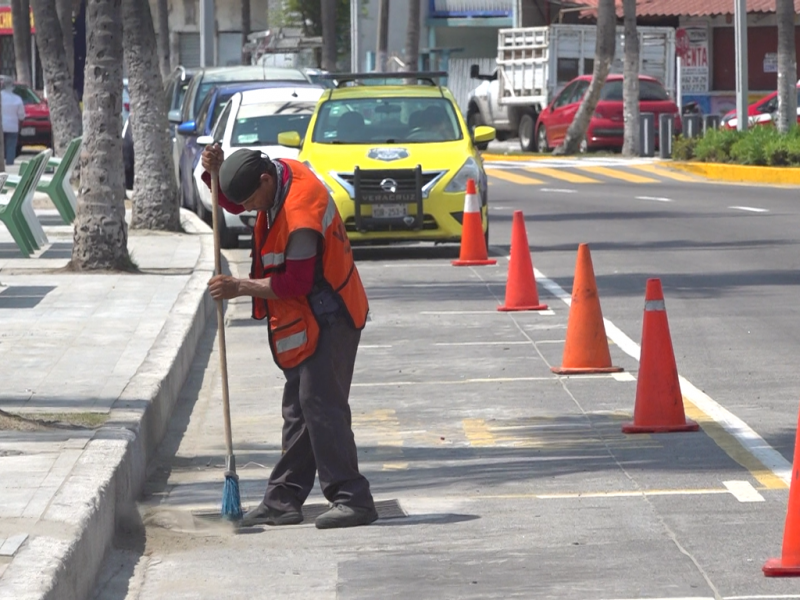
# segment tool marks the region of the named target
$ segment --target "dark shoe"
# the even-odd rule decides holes
[[[340,528],[367,525],[378,519],[378,514],[375,508],[366,508],[352,507],[341,504],[335,504],[332,508],[316,518],[315,524],[318,529]]]
[[[265,506],[263,502],[255,508],[247,512],[243,517],[241,524],[242,527],[264,524],[276,526],[298,524],[303,522],[303,517],[302,513],[294,510],[282,511]]]

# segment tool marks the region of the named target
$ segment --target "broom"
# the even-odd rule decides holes
[[[219,298],[216,302],[217,313],[218,335],[222,390],[224,425],[226,449],[226,467],[221,510],[222,518],[232,521],[240,521],[243,516],[241,505],[238,479],[233,451],[229,397],[227,370],[227,364],[224,321],[223,300]],[[219,173],[213,173],[211,179],[212,214],[215,254],[215,275],[221,274],[221,258],[218,220],[223,217],[218,207],[219,181]]]

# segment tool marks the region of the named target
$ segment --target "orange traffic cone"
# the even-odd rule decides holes
[[[698,431],[698,423],[686,419],[665,307],[660,279],[648,279],[646,287],[646,291],[639,373],[638,378],[633,422],[622,426],[623,433],[657,433]]]
[[[799,414],[793,461],[792,475],[790,487],[787,515],[785,525],[781,558],[767,560],[762,569],[766,577],[800,576],[800,486],[797,482],[800,477],[800,416]]]
[[[468,266],[491,265],[496,264],[496,260],[488,259],[488,253],[482,225],[482,220],[480,200],[477,194],[474,180],[468,178],[462,223],[462,234],[459,260],[451,262],[455,266]]]
[[[538,295],[524,219],[523,212],[516,210],[513,215],[510,259],[505,298],[505,304],[497,309],[501,311],[547,310],[547,305],[539,303]]]
[[[587,244],[580,244],[578,250],[571,304],[568,320],[566,340],[561,367],[551,367],[551,371],[558,374],[578,374],[620,372],[623,368],[612,366],[611,361],[589,248]]]

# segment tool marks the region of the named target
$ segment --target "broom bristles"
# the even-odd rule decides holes
[[[243,515],[240,498],[240,494],[238,480],[238,476],[234,473],[226,473],[224,485],[221,512],[221,516],[225,519],[233,521],[238,521],[242,519]]]

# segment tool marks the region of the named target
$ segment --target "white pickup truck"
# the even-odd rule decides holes
[[[518,137],[523,151],[533,151],[535,144],[534,127],[539,114],[565,85],[578,76],[592,73],[596,46],[596,25],[553,24],[549,26],[498,30],[497,66],[493,74],[481,74],[478,65],[472,65],[470,76],[483,82],[470,93],[467,112],[468,126],[488,125],[495,128],[499,139]],[[638,27],[640,46],[640,73],[657,78],[674,98],[675,89],[675,29],[667,27]],[[618,27],[616,51],[611,73],[621,73],[623,69],[624,45],[623,27]]]

